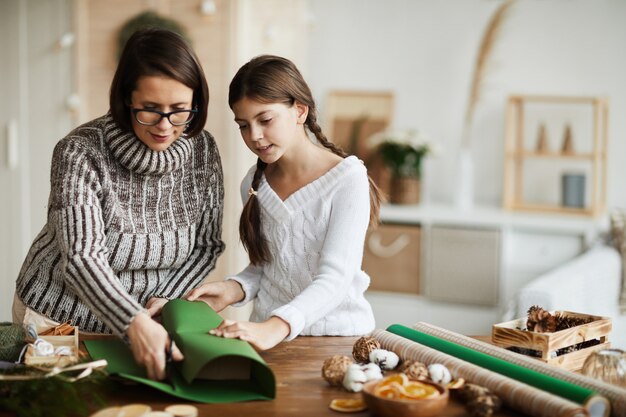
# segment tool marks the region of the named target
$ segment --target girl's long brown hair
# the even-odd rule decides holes
[[[254,58],[239,69],[230,84],[229,91],[229,105],[231,109],[235,103],[244,98],[248,98],[266,103],[283,103],[290,106],[297,102],[308,106],[309,110],[305,125],[309,131],[313,133],[320,144],[335,154],[344,158],[348,156],[341,148],[329,141],[323,133],[317,121],[317,115],[316,106],[309,88],[296,66],[288,59],[270,55],[262,55]],[[268,245],[262,234],[259,200],[252,194],[245,204],[241,215],[239,228],[241,241],[248,253],[252,264],[257,265],[271,261],[271,256]],[[380,191],[368,176],[370,187],[370,226],[374,226],[378,223],[380,204],[382,197]],[[258,159],[252,182],[252,188],[257,191],[264,170],[267,164]]]

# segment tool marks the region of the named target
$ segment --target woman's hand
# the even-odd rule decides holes
[[[249,342],[256,349],[261,351],[270,349],[285,339],[290,334],[290,327],[288,323],[276,316],[273,316],[265,322],[259,323],[249,322],[243,321],[239,322],[230,320],[224,320],[220,326],[210,331],[210,334],[227,338],[237,338]]]
[[[241,286],[237,281],[231,280],[226,281],[208,282],[192,290],[183,297],[187,300],[192,301],[199,300],[208,304],[211,308],[217,312],[221,311],[228,306],[241,300],[246,296]]]
[[[151,297],[148,301],[145,306],[145,307],[148,311],[149,315],[154,318],[154,317],[159,315],[163,307],[169,300],[164,298]]]
[[[130,340],[131,348],[135,361],[145,367],[149,378],[155,380],[161,380],[165,378],[166,352],[170,344],[169,336],[163,326],[153,320],[148,314],[141,312],[135,316],[127,330],[127,335]],[[172,359],[176,361],[180,361],[184,359],[183,355],[173,342],[172,345]]]

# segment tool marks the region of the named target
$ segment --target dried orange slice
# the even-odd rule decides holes
[[[404,398],[411,399],[425,399],[432,398],[436,397],[440,395],[439,391],[433,386],[429,384],[425,384],[420,382],[412,381],[402,387],[402,394]]]
[[[454,380],[447,384],[447,388],[451,390],[459,390],[463,388],[465,384],[465,380],[463,378],[459,378]]]
[[[393,383],[396,383],[402,386],[408,383],[409,379],[406,374],[402,373],[398,373],[390,376],[386,377],[380,381],[379,386],[384,385],[389,385]]]
[[[366,405],[362,399],[340,398],[342,399],[333,399],[329,406],[332,410],[345,413],[358,412],[363,411],[367,409]]]
[[[403,394],[403,386],[394,380],[393,382],[387,384],[385,383],[379,383],[374,389],[373,394],[379,397],[391,399],[395,399],[400,398]]]

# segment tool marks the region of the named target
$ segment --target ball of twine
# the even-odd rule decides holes
[[[355,360],[360,363],[369,363],[369,355],[371,351],[376,349],[380,349],[381,346],[379,341],[372,337],[365,336],[358,339],[354,344],[352,354]]]
[[[21,350],[26,343],[25,340],[25,332],[22,326],[8,322],[2,322],[0,325],[0,360],[14,362],[18,360]]]
[[[353,363],[352,359],[347,356],[339,355],[334,355],[324,361],[322,369],[322,375],[325,380],[331,385],[336,386],[342,386],[344,376],[349,365]]]
[[[424,380],[429,378],[429,374],[428,369],[425,364],[416,360],[404,360],[398,369],[398,371],[405,374],[412,380]]]

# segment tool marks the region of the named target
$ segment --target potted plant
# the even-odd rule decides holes
[[[376,133],[370,137],[370,143],[376,150],[385,165],[391,171],[391,180],[389,196],[390,204],[417,204],[420,199],[420,184],[423,159],[433,151],[433,147],[426,138],[415,129],[406,130],[387,130]]]

